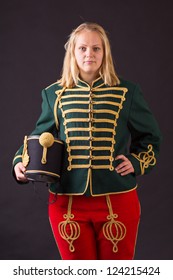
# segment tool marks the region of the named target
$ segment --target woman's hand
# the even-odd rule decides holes
[[[23,164],[24,163],[20,162],[16,164],[14,168],[15,173],[16,177],[17,180],[21,182],[27,182],[28,180],[25,175],[24,173],[26,170],[26,169]]]
[[[117,173],[121,173],[119,174],[122,176],[126,175],[130,173],[134,173],[134,169],[132,164],[128,158],[123,155],[118,155],[115,159],[115,160],[119,160],[119,159],[123,161],[115,168],[115,169]]]

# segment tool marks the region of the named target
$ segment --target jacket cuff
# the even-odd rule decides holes
[[[13,162],[13,168],[17,163],[22,162],[22,155],[18,155],[14,157]]]
[[[137,159],[131,154],[125,156],[129,159],[133,166],[134,170],[136,176],[141,175],[142,175],[140,161]]]

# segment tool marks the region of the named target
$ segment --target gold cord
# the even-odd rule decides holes
[[[150,166],[154,166],[156,164],[156,160],[154,150],[153,152],[153,147],[150,143],[148,146],[148,151],[146,152],[141,152],[137,155],[133,153],[132,154],[134,157],[140,161],[141,174],[143,175],[145,173],[145,169],[146,169]]]
[[[60,234],[62,238],[68,242],[69,246],[69,250],[72,252],[76,251],[75,250],[75,246],[74,248],[73,242],[80,236],[80,227],[78,223],[70,220],[74,218],[74,216],[71,212],[72,202],[72,196],[69,196],[69,198],[67,214],[64,214],[63,216],[66,220],[59,223],[58,228]]]
[[[63,93],[66,89],[66,87],[62,87],[64,88],[60,91],[58,91],[56,92],[57,96],[54,106],[54,113],[55,123],[58,131],[59,127],[59,124],[57,111],[58,105]]]
[[[22,162],[25,167],[28,165],[29,161],[29,160],[28,149],[27,151],[28,148],[27,139],[28,141],[27,136],[25,136],[24,139],[24,144],[22,156]]]
[[[118,215],[113,213],[111,202],[109,195],[107,195],[106,198],[107,203],[109,211],[109,216],[108,214],[107,218],[109,221],[104,224],[103,227],[103,233],[106,239],[111,241],[113,245],[113,251],[114,253],[118,252],[118,245],[117,247],[118,242],[124,239],[126,234],[126,229],[125,225],[121,222],[114,219],[118,218]]]

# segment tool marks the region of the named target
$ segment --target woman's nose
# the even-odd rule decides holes
[[[86,52],[86,56],[88,57],[92,57],[93,56],[93,52],[92,49],[88,48]]]

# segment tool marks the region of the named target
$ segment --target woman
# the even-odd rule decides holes
[[[118,78],[114,68],[108,37],[102,27],[94,23],[83,23],[72,32],[66,45],[66,51],[61,79],[42,91],[42,113],[31,135],[39,135],[46,131],[61,139],[65,145],[65,153],[62,166],[63,169],[59,186],[53,183],[50,187],[50,202],[56,196],[56,202],[49,204],[49,216],[54,236],[62,258],[67,260],[78,259],[133,259],[140,217],[140,207],[136,189],[136,176],[147,173],[155,166],[160,144],[160,133],[157,123],[143,97],[139,87],[130,82]],[[22,162],[23,145],[14,157],[14,168],[16,179],[20,182],[26,183],[25,168]]]

